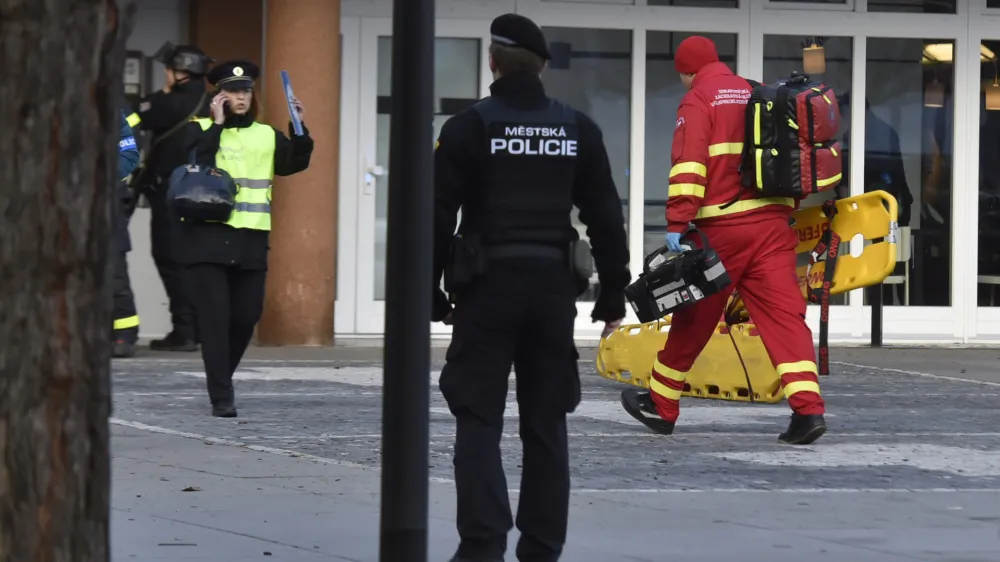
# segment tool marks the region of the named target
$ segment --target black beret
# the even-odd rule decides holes
[[[235,60],[221,63],[213,68],[206,76],[211,84],[225,90],[231,90],[252,89],[254,85],[254,81],[259,77],[259,70],[257,66],[251,62],[243,60]]]
[[[500,16],[493,21],[490,30],[493,42],[503,46],[523,48],[541,57],[545,60],[552,60],[543,32],[534,22],[523,16],[511,13]]]

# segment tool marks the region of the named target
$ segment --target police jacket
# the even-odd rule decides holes
[[[151,94],[140,101],[137,113],[140,120],[138,126],[141,130],[152,132],[151,142],[159,142],[146,157],[144,166],[147,171],[141,179],[142,183],[147,184],[155,181],[157,177],[166,180],[174,169],[188,161],[184,148],[186,143],[184,125],[167,137],[160,139],[178,124],[185,123],[201,101],[201,107],[194,117],[208,117],[210,113],[210,103],[204,80],[197,77],[175,84],[169,93],[159,91]]]
[[[238,228],[226,223],[192,222],[185,221],[180,223],[177,233],[180,248],[178,261],[185,264],[208,263],[235,266],[245,269],[266,269],[270,226],[269,216],[265,225],[255,224],[253,228]],[[222,162],[217,161],[223,130],[235,132],[242,137],[248,130],[261,128],[251,116],[231,116],[221,125],[213,123],[205,129],[197,122],[189,123],[182,134],[185,139],[184,151],[194,150],[197,165],[225,167]],[[269,175],[288,176],[308,169],[314,142],[303,124],[303,137],[291,135],[292,127],[289,122],[290,138],[278,130],[264,126],[274,134],[273,143],[268,139],[268,146],[273,146],[273,170],[266,171]],[[248,140],[243,146],[244,150],[253,151]],[[260,215],[260,210],[255,208],[251,215]],[[251,160],[249,155],[239,160]],[[266,198],[270,202],[270,188]],[[270,203],[265,208],[270,214]],[[245,186],[240,185],[241,193]],[[237,204],[241,197],[238,193]],[[238,208],[233,214],[239,214]]]
[[[487,245],[534,243],[568,248],[569,242],[579,237],[571,221],[572,206],[577,207],[592,248],[601,286],[592,316],[596,320],[611,321],[625,316],[624,289],[630,280],[626,234],[622,205],[614,184],[600,129],[588,116],[548,97],[538,75],[518,74],[500,78],[490,86],[492,95],[449,119],[441,129],[435,151],[434,288],[433,320],[440,321],[452,309],[439,285],[451,246],[460,207],[463,217],[460,232],[479,234]]]
[[[134,171],[138,164],[139,155],[132,129],[128,124],[126,115],[123,110],[120,115],[119,152],[115,184],[112,219],[116,248],[120,251],[127,252],[131,249],[126,210],[130,195],[126,181],[127,177]]]
[[[733,74],[724,63],[716,62],[705,66],[695,76],[692,87],[684,96],[679,107],[673,140],[666,215],[668,232],[682,233],[691,221],[736,224],[755,222],[767,215],[783,215],[787,218],[794,209],[784,198],[758,198],[754,192],[741,186],[740,164],[745,135],[745,109],[752,89],[745,79]]]

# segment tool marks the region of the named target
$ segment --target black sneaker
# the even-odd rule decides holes
[[[113,344],[112,354],[114,358],[129,358],[134,357],[136,352],[134,343],[124,340],[116,340]]]
[[[779,435],[779,440],[786,443],[796,445],[807,445],[814,442],[825,433],[826,429],[825,419],[823,415],[807,415],[793,414],[788,429],[783,433]]]
[[[222,401],[212,405],[212,415],[216,417],[229,418],[233,418],[237,417],[237,410],[232,402],[226,401]]]
[[[671,435],[675,427],[675,423],[664,420],[659,415],[656,410],[649,392],[641,392],[636,389],[626,389],[621,394],[621,403],[623,407],[631,416],[645,425],[653,431],[660,434],[667,435]]]
[[[165,351],[188,352],[197,351],[198,345],[192,340],[188,339],[175,331],[171,331],[165,338],[151,341],[149,345],[150,349],[156,351]]]

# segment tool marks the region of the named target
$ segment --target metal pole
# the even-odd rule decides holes
[[[428,479],[430,364],[430,334],[432,289],[433,153],[434,0],[394,0],[391,109],[385,315],[381,511],[380,530],[380,562],[426,562],[428,554]]]
[[[883,325],[883,294],[882,292],[883,286],[881,283],[869,288],[869,301],[871,308],[871,347],[876,348],[882,347]]]

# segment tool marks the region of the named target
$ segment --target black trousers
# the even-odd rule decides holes
[[[191,279],[201,337],[201,350],[206,376],[209,397],[212,403],[234,400],[233,375],[252,338],[254,329],[262,314],[266,274],[266,270],[242,269],[238,267],[214,264],[194,264],[187,267]]]
[[[458,499],[457,528],[461,539],[458,554],[469,559],[502,558],[507,546],[507,535],[513,525],[500,449],[511,364],[515,368],[523,458],[517,524],[521,536],[516,552],[521,562],[548,562],[558,560],[566,537],[570,484],[566,414],[573,411],[580,402],[580,384],[577,363],[578,355],[573,341],[576,296],[574,279],[565,262],[543,259],[491,261],[487,273],[459,297],[454,315],[453,334],[439,386],[456,420],[455,476]]]
[[[113,336],[116,341],[120,340],[134,344],[138,338],[138,326],[139,322],[127,267],[127,253],[116,248],[112,254],[113,314],[114,325],[113,330]]]
[[[182,251],[176,240],[177,222],[170,216],[165,197],[167,183],[163,181],[146,192],[151,212],[151,253],[156,267],[168,297],[173,331],[187,341],[198,341],[198,330],[195,317],[195,309],[192,299],[192,288],[187,269],[179,262],[178,253]]]

